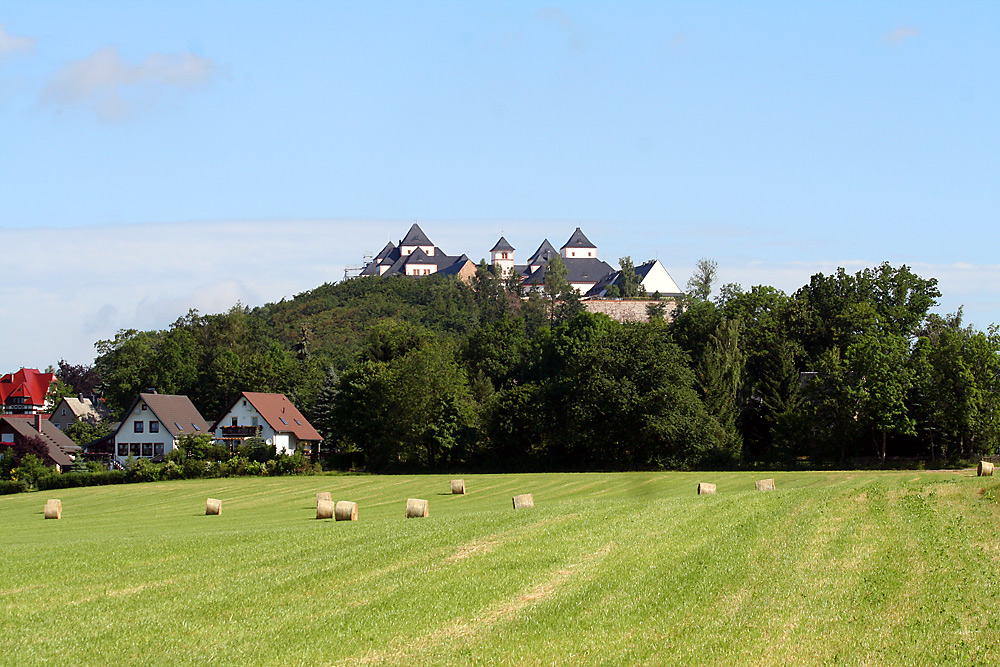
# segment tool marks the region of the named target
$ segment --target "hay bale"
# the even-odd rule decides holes
[[[57,499],[48,499],[44,509],[44,519],[60,519],[62,509],[61,500]]]
[[[716,484],[712,483],[699,483],[698,488],[698,495],[715,494],[717,489]]]
[[[985,461],[981,461],[978,465],[977,472],[977,476],[993,476],[994,468],[994,464],[990,462]]]
[[[206,515],[221,515],[222,501],[218,499],[208,498],[206,505]]]
[[[464,495],[466,493],[465,482],[461,479],[456,480],[451,480],[451,493]]]
[[[405,518],[421,518],[429,516],[429,503],[426,499],[407,499]]]
[[[320,501],[332,501],[332,497],[331,492],[327,491],[325,492],[320,492],[316,494],[317,507]]]
[[[534,507],[533,496],[532,494],[523,494],[512,497],[513,507],[515,510],[522,509],[529,509]]]
[[[357,521],[358,515],[358,507],[356,502],[346,501],[337,501],[335,508],[335,515],[336,521]]]
[[[330,500],[318,500],[316,511],[316,519],[329,519],[334,518],[335,512],[335,504]]]
[[[771,491],[775,490],[775,483],[773,478],[769,479],[766,479],[755,482],[755,486],[757,491]]]

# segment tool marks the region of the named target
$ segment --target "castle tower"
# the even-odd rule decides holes
[[[565,259],[597,258],[597,248],[583,233],[578,226],[567,242],[561,249],[561,256]]]
[[[514,254],[515,248],[510,245],[502,235],[499,240],[491,250],[492,264],[500,269],[501,276],[506,278],[514,268]]]

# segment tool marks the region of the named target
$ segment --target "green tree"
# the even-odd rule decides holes
[[[635,268],[630,256],[626,256],[619,259],[620,271],[620,295],[625,298],[635,298],[644,295],[644,291],[641,285],[641,280],[635,270]]]
[[[554,324],[570,320],[583,310],[579,297],[579,293],[567,280],[568,270],[562,258],[557,255],[551,259],[545,270],[545,280],[542,291],[547,305],[550,323]]]
[[[708,258],[700,258],[696,263],[694,272],[687,282],[685,294],[690,301],[707,301],[711,295],[712,289],[716,279],[718,266],[716,261]]]

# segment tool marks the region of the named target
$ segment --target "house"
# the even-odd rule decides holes
[[[472,261],[465,255],[457,256],[448,256],[434,245],[415,222],[397,246],[389,242],[360,272],[359,276],[392,276],[396,275],[417,276],[424,276],[446,271],[456,274],[460,272],[462,266]]]
[[[597,257],[597,247],[586,236],[578,226],[564,246],[558,251],[567,269],[566,281],[582,294],[586,294],[605,277],[614,272],[612,267]],[[544,284],[546,268],[556,253],[549,242],[545,240],[523,269],[522,273],[524,277],[523,284],[527,287],[539,288]]]
[[[108,412],[102,399],[98,399],[94,397],[87,398],[80,394],[76,397],[63,397],[53,410],[49,419],[57,428],[63,431],[71,425],[81,421],[95,424],[107,417]]]
[[[47,419],[48,415],[34,414],[32,415],[0,415],[0,453],[6,448],[33,438],[39,439],[44,446],[43,462],[62,471],[72,465],[81,448]]]
[[[186,435],[211,434],[211,424],[204,419],[187,396],[150,393],[140,393],[136,398],[111,437],[113,445],[112,459],[121,465],[129,456],[161,460],[176,447],[179,439]]]
[[[50,385],[54,379],[54,373],[42,373],[35,369],[23,368],[14,373],[9,373],[0,377],[0,408],[3,414],[39,414],[43,412],[47,393]]]
[[[640,291],[644,291],[648,295],[659,293],[660,297],[679,299],[683,294],[665,268],[659,261],[654,259],[634,268],[639,280]],[[609,288],[614,285],[620,288],[622,275],[620,270],[608,275],[587,292],[586,296],[599,298],[607,296]]]
[[[243,392],[218,421],[210,428],[217,440],[234,449],[251,437],[258,436],[270,445],[274,445],[278,454],[300,452],[311,454],[323,438],[284,394],[252,392]]]

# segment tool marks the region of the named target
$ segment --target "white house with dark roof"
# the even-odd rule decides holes
[[[515,247],[502,235],[490,251],[490,261],[501,276],[518,275],[527,289],[540,289],[544,282],[548,264],[558,255],[567,268],[567,281],[582,295],[593,298],[606,297],[609,287],[620,282],[620,272],[599,258],[597,246],[589,240],[579,226],[558,251],[546,238],[523,265],[515,262]],[[465,255],[454,257],[446,255],[435,246],[417,224],[413,224],[399,244],[388,243],[361,272],[360,276],[390,276],[394,275],[423,276],[439,273],[468,277],[474,274],[475,264]],[[678,297],[681,292],[663,265],[657,260],[650,260],[634,268],[642,288],[649,294],[659,293],[663,297]]]
[[[469,260],[464,254],[459,256],[449,256],[436,247],[415,222],[397,246],[389,242],[360,272],[359,276],[392,276],[396,275],[415,276],[425,276],[444,271],[454,274],[460,274],[462,269]]]
[[[130,456],[137,458],[148,458],[160,460],[176,447],[178,440],[185,435],[211,434],[211,424],[204,419],[187,396],[150,393],[139,393],[112,437],[114,445],[113,457],[120,465]]]

